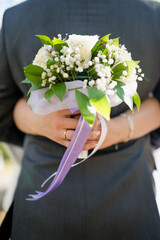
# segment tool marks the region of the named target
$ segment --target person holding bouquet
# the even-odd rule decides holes
[[[0,42],[0,139],[4,141],[24,145],[24,153],[21,172],[14,199],[14,206],[12,232],[11,239],[16,240],[64,239],[90,239],[94,240],[99,239],[130,240],[147,239],[158,240],[160,235],[160,220],[155,200],[151,173],[154,165],[148,133],[160,126],[160,111],[159,96],[149,98],[149,93],[155,89],[160,76],[160,32],[159,28],[160,20],[160,4],[152,2],[139,0],[129,1],[125,0],[103,1],[98,2],[78,0],[74,1],[66,0],[55,1],[30,0],[6,11],[3,21]],[[26,97],[29,85],[20,83],[24,79],[23,68],[31,62],[40,46],[40,41],[33,36],[43,34],[50,36],[57,36],[60,32],[64,37],[66,32],[70,34],[91,35],[97,34],[102,37],[107,31],[115,37],[120,36],[120,41],[125,44],[135,59],[139,59],[144,73],[151,81],[138,83],[138,90],[142,103],[139,111],[134,108],[134,115],[124,103],[111,109],[111,120],[106,122],[108,133],[101,147],[89,160],[70,170],[62,185],[54,191],[38,201],[26,201],[28,194],[39,188],[40,184],[50,175],[57,170],[60,161],[74,134],[79,118],[80,112],[71,113],[69,109],[62,110],[42,116],[34,113],[26,103]],[[101,133],[101,126],[97,116],[90,135],[83,150],[91,150],[97,146]]]

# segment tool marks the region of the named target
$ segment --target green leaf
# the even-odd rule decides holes
[[[102,41],[98,40],[91,50],[92,57],[95,51],[96,52],[101,43],[101,42]]]
[[[55,61],[49,59],[47,62],[47,68],[49,69],[51,66],[55,64]]]
[[[117,80],[117,84],[114,88],[114,90],[118,96],[123,102],[124,100],[124,91],[122,87],[126,85],[122,82],[118,81]]]
[[[92,126],[96,116],[96,112],[94,108],[91,105],[89,101],[89,98],[84,94],[77,90],[75,92],[76,98],[78,105],[80,111],[85,120],[89,123],[90,126]]]
[[[61,45],[62,44],[67,47],[68,47],[68,45],[65,41],[58,39],[54,37],[53,45],[54,44],[55,45],[59,45],[60,44]]]
[[[32,75],[41,76],[41,74],[45,71],[42,67],[35,65],[31,64],[25,67],[24,68],[24,72],[26,72]]]
[[[63,97],[66,91],[66,86],[64,82],[60,83],[57,83],[53,85],[52,84],[52,88],[51,86],[53,92],[60,100],[61,102],[63,99]]]
[[[54,37],[54,41],[53,44],[55,48],[56,51],[60,52],[64,46],[68,47],[68,45],[65,41],[55,38]]]
[[[24,67],[24,73],[27,79],[34,83],[36,83],[40,84],[42,82],[41,75],[44,71],[44,69],[36,65],[31,64],[26,67]]]
[[[30,97],[31,93],[29,93],[27,97],[26,101],[27,103]]]
[[[33,91],[44,88],[43,86],[42,88],[42,86],[38,84],[34,84],[29,90],[27,94],[28,95]]]
[[[28,73],[25,73],[25,75],[27,78],[28,79],[33,83],[41,84],[42,80],[41,77],[35,76]]]
[[[127,75],[128,77],[131,73],[133,68],[135,69],[139,63],[139,61],[126,61],[127,67],[128,65],[128,71],[127,69],[128,75]]]
[[[141,101],[139,96],[137,92],[136,92],[134,96],[133,97],[133,101],[137,107],[138,111],[140,109]]]
[[[111,107],[110,106],[106,96],[103,92],[94,87],[89,87],[88,90],[90,104],[95,107],[95,108],[99,114],[100,114],[108,120],[110,120]]]
[[[31,81],[26,78],[25,80],[21,81],[21,83],[27,83],[31,84],[33,82]]]
[[[53,42],[48,36],[42,35],[35,35],[40,38],[41,42],[45,45],[49,45],[53,46]]]
[[[130,109],[133,110],[133,100],[132,96],[127,94],[127,92],[124,92],[123,86],[125,86],[125,84],[123,82],[117,81],[117,84],[114,88],[114,90],[120,99],[127,104]]]
[[[126,70],[128,73],[128,65],[125,67],[123,64],[125,63],[121,63],[117,65],[112,69],[113,75],[112,79],[114,80],[118,79],[123,75],[123,71]]]
[[[115,44],[118,48],[119,46],[119,38],[115,38],[114,40],[113,38],[113,41],[111,45]]]
[[[102,39],[100,40],[105,43],[109,40],[109,36],[112,34],[109,34],[104,36],[101,38]]]
[[[54,94],[54,93],[52,89],[49,89],[49,90],[45,92],[44,96],[48,101],[49,103],[51,98]]]

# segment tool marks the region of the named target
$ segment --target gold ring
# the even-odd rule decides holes
[[[64,139],[68,139],[66,137],[67,131],[66,129],[64,132]]]

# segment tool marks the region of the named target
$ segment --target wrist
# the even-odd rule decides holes
[[[131,115],[125,113],[121,113],[123,114],[120,114],[120,118],[121,116],[124,120],[125,118],[125,124],[124,129],[128,131],[126,131],[127,135],[126,137],[126,134],[123,134],[123,142],[127,142],[131,140],[133,136],[134,128],[134,123],[132,118]],[[127,126],[128,125],[128,128]]]

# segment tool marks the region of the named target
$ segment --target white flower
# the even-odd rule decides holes
[[[82,67],[78,67],[78,72],[83,72],[83,68]]]
[[[63,76],[64,78],[68,78],[69,75],[66,73],[64,73]]]
[[[91,36],[85,35],[80,35],[72,34],[74,35],[69,35],[69,37],[67,41],[66,41],[69,46],[72,45],[73,45],[76,50],[78,46],[80,48],[80,52],[81,60],[85,60],[89,54],[90,58],[91,58],[91,50],[97,41],[98,41],[99,37],[96,35]]]
[[[54,56],[58,53],[54,52],[56,51],[52,51],[51,55]]]
[[[94,64],[92,63],[94,62],[90,61],[88,62],[89,66],[92,66]]]
[[[112,89],[116,86],[117,86],[117,81],[113,81],[109,84],[109,88]]]
[[[121,78],[116,80],[120,80],[120,81],[125,83],[126,84],[130,84],[136,82],[137,78],[136,72],[134,68],[133,68],[129,76],[125,77],[123,76],[119,77]]]
[[[47,80],[43,80],[41,85],[44,87],[45,87]]]
[[[48,81],[51,82],[56,80],[56,78],[57,77],[53,76],[51,78],[50,77]]]
[[[54,60],[56,61],[54,62],[58,62],[59,60],[59,58],[57,56]]]
[[[52,75],[52,72],[48,72],[47,75],[49,77],[53,76]]]
[[[109,59],[108,62],[111,66],[114,62],[114,60],[113,59]]]
[[[122,72],[123,76],[127,76],[128,74],[129,73],[125,70]]]
[[[101,57],[102,59],[106,59],[106,55],[102,55]]]
[[[99,57],[95,57],[94,59],[96,63],[99,63]]]
[[[48,60],[52,60],[52,57],[50,52],[46,51],[46,49],[47,48],[44,47],[40,48],[36,56],[35,55],[35,59],[33,61],[33,65],[36,65],[41,67],[45,69],[46,65]]]
[[[92,81],[89,81],[89,86],[93,87],[95,85],[95,81],[94,80],[90,80]]]
[[[46,77],[46,72],[43,72],[41,76],[42,79],[44,80]]]
[[[62,39],[62,35],[60,34],[58,34],[58,39],[62,40],[60,39]]]
[[[77,65],[80,65],[80,61],[78,59],[76,62]]]
[[[105,63],[107,63],[107,59],[105,59],[101,60]]]

